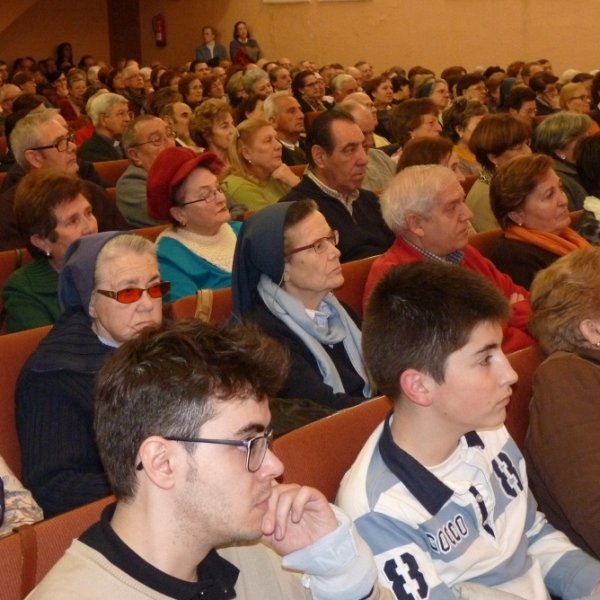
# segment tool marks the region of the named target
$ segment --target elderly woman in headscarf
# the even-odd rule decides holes
[[[350,309],[339,302],[331,292],[344,283],[337,249],[338,233],[332,230],[312,199],[270,205],[245,221],[239,235],[234,260],[232,283],[235,315],[254,323],[289,349],[292,364],[286,384],[279,394],[283,398],[304,398],[334,409],[340,409],[357,404],[374,395],[361,352],[361,334],[357,318],[349,314]]]
[[[161,282],[153,244],[144,238],[130,233],[107,232],[79,238],[69,246],[59,280],[59,299],[64,313],[24,366],[18,379],[15,392],[17,425],[22,450],[23,482],[31,491],[47,518],[107,496],[111,493],[95,444],[93,428],[93,391],[96,374],[115,349],[147,326],[158,324],[162,321],[162,296],[169,291],[169,283]]]

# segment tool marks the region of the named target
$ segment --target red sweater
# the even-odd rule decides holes
[[[513,293],[523,294],[525,300],[512,304],[512,316],[508,324],[504,328],[504,334],[503,349],[505,353],[512,352],[536,344],[527,331],[527,324],[531,311],[529,299],[530,295],[526,289],[515,284],[509,276],[499,271],[489,260],[484,257],[474,248],[468,245],[464,249],[464,257],[460,265],[481,274],[497,286],[508,300]],[[397,237],[390,249],[376,259],[372,266],[366,283],[363,301],[363,308],[365,307],[367,299],[377,282],[388,270],[397,265],[404,264],[418,260],[426,260],[425,256],[401,238]]]

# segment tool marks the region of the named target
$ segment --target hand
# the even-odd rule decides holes
[[[300,178],[292,172],[288,165],[283,163],[272,172],[271,177],[275,180],[279,181],[291,187],[295,186],[300,182]]]
[[[262,540],[284,556],[298,550],[305,548],[337,528],[338,522],[330,506],[323,494],[314,488],[302,487],[296,484],[279,484],[275,482],[269,502],[268,509],[263,519],[263,533]]]
[[[511,295],[509,299],[510,304],[512,305],[525,299],[523,295],[515,292],[516,293],[511,294]]]

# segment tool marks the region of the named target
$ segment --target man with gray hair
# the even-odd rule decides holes
[[[308,161],[303,145],[301,136],[305,132],[304,115],[298,101],[286,91],[281,91],[268,96],[264,104],[265,119],[271,123],[277,134],[278,139],[282,145],[282,162],[288,166],[299,165],[306,165]]]
[[[344,100],[348,95],[358,91],[358,85],[355,78],[352,75],[344,73],[339,73],[332,78],[330,82],[331,95],[336,104],[338,104]]]
[[[12,113],[12,105],[15,99],[21,92],[20,88],[18,86],[7,83],[0,87],[0,125],[3,125],[5,118]]]
[[[139,66],[135,63],[125,67],[122,72],[122,79],[125,85],[125,89],[123,94],[129,103],[129,109],[136,116],[150,112],[146,104],[146,96],[145,83],[143,75],[140,71]]]
[[[111,93],[105,93],[92,98],[87,112],[95,128],[95,132],[91,137],[84,141],[77,151],[77,157],[92,162],[116,160],[125,158],[120,145],[121,137],[126,126],[133,117],[133,113],[129,111],[128,102],[122,95]]]
[[[364,179],[361,188],[373,191],[380,191],[387,187],[394,177],[396,170],[396,163],[384,152],[374,147],[374,135],[375,123],[370,110],[357,101],[347,99],[338,105],[338,108],[345,110],[350,113],[360,128],[364,136],[363,146],[367,155],[368,160]],[[344,76],[353,79],[349,74]]]
[[[420,260],[434,260],[456,265],[478,272],[499,288],[511,304],[512,316],[504,332],[503,351],[510,352],[535,344],[527,332],[527,322],[531,311],[528,291],[514,283],[509,276],[501,272],[477,250],[468,244],[468,221],[473,215],[465,203],[465,192],[451,169],[438,165],[419,165],[403,169],[395,178],[380,198],[383,219],[396,236],[394,244],[373,263],[365,288],[364,299],[365,304],[376,283],[394,266]]]
[[[10,137],[11,145],[16,162],[10,170],[5,180],[10,182],[0,197],[0,250],[20,248],[24,245],[17,230],[13,208],[16,186],[25,174],[33,170],[52,169],[68,173],[75,173],[84,180],[89,193],[88,198],[97,221],[99,231],[124,230],[129,228],[116,207],[114,202],[97,182],[102,181],[90,163],[77,161],[74,135],[69,133],[65,122],[56,109],[47,109],[29,113],[15,125]]]
[[[242,79],[242,84],[247,95],[255,94],[262,98],[263,100],[273,93],[273,89],[270,82],[268,73],[261,69],[253,69],[245,73]]]
[[[277,66],[269,69],[269,77],[272,87],[275,92],[284,91],[290,93],[292,80],[290,73],[288,69],[282,66]]]

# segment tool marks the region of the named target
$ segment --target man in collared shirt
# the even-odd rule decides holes
[[[105,508],[100,522],[88,529],[70,548],[31,595],[30,600],[69,598],[136,600],[144,598],[187,600],[319,599],[340,600],[392,599],[391,593],[376,586],[375,566],[369,549],[350,526],[349,518],[329,505],[321,493],[311,488],[276,483],[284,467],[269,448],[272,435],[268,397],[275,394],[284,380],[288,357],[274,340],[249,327],[221,328],[195,321],[180,321],[149,330],[120,347],[98,375],[95,402],[95,430],[98,449],[118,502]]]
[[[279,201],[294,201],[306,198],[313,198],[332,229],[338,229],[340,239],[338,248],[341,252],[340,261],[346,262],[382,253],[392,244],[394,236],[382,219],[378,198],[374,193],[361,188],[368,160],[364,147],[364,134],[349,113],[333,109],[323,113],[316,118],[307,132],[307,154],[309,169],[299,184]]]
[[[282,162],[289,166],[307,164],[307,156],[301,143],[301,136],[305,131],[304,116],[299,103],[295,97],[284,91],[279,91],[267,97],[264,104],[264,111],[265,117],[272,125],[282,146]]]
[[[375,285],[392,266],[409,262],[431,260],[454,264],[477,272],[491,280],[511,303],[512,315],[505,330],[504,350],[509,352],[534,344],[527,331],[527,322],[531,311],[528,291],[514,283],[508,275],[502,273],[477,250],[468,244],[468,221],[473,215],[465,203],[464,190],[450,169],[437,165],[420,165],[406,168],[398,174],[381,197],[383,219],[397,236],[393,246],[373,263],[365,288],[364,300],[365,304]]]
[[[374,552],[381,584],[394,592],[396,599],[443,600],[455,598],[549,600],[549,592],[561,598],[582,598],[600,592],[600,563],[573,545],[566,536],[548,524],[529,490],[525,462],[519,449],[503,425],[516,374],[501,349],[502,327],[511,313],[509,303],[492,284],[476,273],[434,260],[403,265],[386,273],[369,298],[362,334],[364,359],[379,390],[393,400],[393,412],[371,436],[343,481],[336,501],[354,520],[356,526]]]
[[[98,162],[125,159],[120,143],[124,129],[134,116],[129,110],[128,101],[120,94],[107,93],[94,97],[90,104],[88,113],[95,128],[94,134],[84,142],[77,150],[77,157],[92,162]]]

